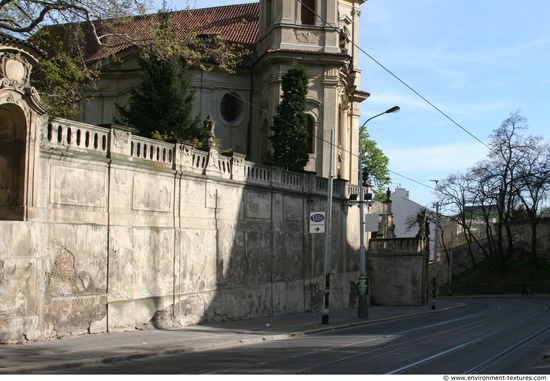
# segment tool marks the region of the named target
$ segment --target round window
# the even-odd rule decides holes
[[[221,101],[220,108],[221,114],[224,120],[228,122],[233,122],[240,115],[241,111],[241,100],[235,95],[230,93],[226,93],[223,97]]]

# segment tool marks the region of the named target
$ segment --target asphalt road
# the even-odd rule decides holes
[[[550,369],[542,358],[550,347],[550,300],[546,298],[509,298],[468,298],[455,300],[465,303],[466,307],[447,311],[380,322],[318,334],[210,351],[183,353],[90,367],[55,371],[50,373],[79,374],[544,374]]]

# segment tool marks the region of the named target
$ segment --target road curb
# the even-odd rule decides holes
[[[132,348],[133,353],[107,355],[100,358],[86,358],[74,360],[66,360],[54,363],[37,365],[20,366],[16,365],[10,367],[0,368],[0,374],[28,374],[65,369],[76,369],[81,367],[99,365],[140,359],[173,354],[195,352],[226,348],[255,343],[280,340],[326,332],[359,326],[381,321],[395,320],[402,318],[436,312],[440,312],[452,309],[464,307],[464,303],[458,303],[457,305],[435,310],[429,310],[396,316],[392,316],[367,320],[361,320],[338,324],[330,325],[315,324],[314,328],[301,331],[287,333],[259,335],[254,337],[239,338],[234,340],[222,340],[217,343],[187,347],[175,346],[163,349],[154,348],[148,349],[144,348],[137,351]]]

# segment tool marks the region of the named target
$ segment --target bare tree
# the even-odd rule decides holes
[[[537,226],[545,207],[545,202],[550,194],[550,146],[539,137],[530,136],[522,132],[528,128],[526,119],[518,111],[509,115],[498,128],[493,131],[489,145],[491,151],[486,159],[478,163],[465,174],[451,175],[437,185],[437,192],[442,205],[447,209],[447,215],[463,227],[465,237],[469,245],[473,241],[477,241],[476,235],[472,233],[472,221],[478,218],[484,221],[487,243],[488,256],[494,256],[503,275],[506,269],[506,263],[515,249],[511,225],[514,220],[528,216],[531,228],[531,253],[533,260],[537,259],[536,243],[537,239]],[[478,245],[484,250],[484,245]],[[492,231],[496,227],[496,234]]]
[[[550,147],[547,143],[543,143],[541,138],[531,138],[530,141],[534,144],[526,150],[520,170],[518,174],[516,188],[519,200],[524,208],[529,220],[531,227],[531,258],[536,262],[538,258],[536,245],[537,243],[537,229],[539,220],[542,216],[544,203],[548,198],[550,190]]]
[[[103,33],[95,28],[95,22],[104,20],[117,19],[133,15],[144,14],[152,8],[149,0],[126,0],[120,1],[110,0],[0,0],[0,30],[17,35],[31,35],[44,25],[50,25],[79,22],[87,22],[94,30],[94,38],[101,45],[109,33]]]
[[[519,190],[518,186],[523,176],[523,170],[533,149],[540,143],[540,139],[530,136],[525,137],[520,133],[528,127],[526,118],[517,111],[504,120],[499,128],[495,130],[491,136],[491,141],[489,145],[491,149],[488,162],[494,175],[493,180],[499,183],[497,206],[498,217],[497,234],[497,245],[501,260],[499,264],[502,275],[505,271],[506,261],[512,254],[514,247],[513,237],[510,223],[514,217],[514,212],[518,210],[519,200]]]
[[[483,247],[479,243],[478,237],[473,234],[473,225],[475,220],[474,215],[476,211],[471,207],[475,204],[475,193],[471,191],[474,189],[472,185],[473,179],[469,174],[454,174],[439,182],[436,187],[436,191],[439,197],[440,204],[442,205],[442,212],[451,220],[455,222],[462,227],[463,235],[467,245],[471,262],[474,266],[476,262],[472,247],[473,241],[477,242],[479,247]]]
[[[487,240],[487,256],[499,256],[500,254],[497,249],[496,241],[493,232],[493,221],[498,214],[497,212],[498,192],[500,184],[496,179],[491,167],[485,161],[477,164],[469,170],[470,176],[474,182],[472,184],[472,193],[476,194],[472,202],[476,207],[477,214],[484,222],[485,235]],[[500,263],[500,258],[496,260]]]

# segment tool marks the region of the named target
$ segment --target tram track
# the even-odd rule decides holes
[[[332,346],[320,349],[303,352],[289,356],[285,356],[258,363],[242,366],[219,369],[207,374],[222,374],[229,373],[238,369],[242,370],[251,367],[264,366],[273,368],[274,364],[301,357],[315,356],[322,352],[338,351],[345,350],[362,345],[371,344],[394,337],[409,335],[413,333],[443,325],[455,324],[464,320],[471,320],[476,318],[480,313],[476,314],[452,319],[439,322],[434,324],[424,325],[411,329],[401,330],[378,336],[372,336],[366,339],[358,340],[342,345]],[[294,372],[300,374],[308,374],[318,369],[344,362],[348,362],[361,357],[366,356],[378,355],[412,346],[420,341],[428,339],[437,339],[444,335],[463,330],[469,327],[477,327],[490,321],[496,317],[491,316],[486,318],[463,325],[447,329],[443,333],[439,332],[408,340],[404,342],[382,346],[378,348],[348,356],[337,360],[325,362],[320,365],[307,367]],[[493,311],[498,311],[501,307],[493,304]],[[516,310],[505,313],[504,315],[516,312]],[[345,332],[348,328],[339,330],[339,332]],[[375,325],[380,323],[372,323]]]
[[[486,370],[491,366],[504,359],[508,356],[516,351],[520,348],[528,344],[537,339],[542,335],[550,331],[550,326],[544,328],[539,330],[523,340],[514,345],[507,348],[495,356],[479,365],[463,373],[466,374],[477,374],[481,373]]]
[[[503,319],[521,310],[522,306],[517,304],[516,308],[496,316],[489,316],[480,320],[435,333],[384,346],[361,353],[357,353],[319,366],[303,369],[298,373],[310,373],[316,370],[337,364],[359,359],[365,357],[387,355],[393,352],[402,352],[413,349],[419,343],[436,340],[444,340],[451,335],[468,330],[478,329],[483,326],[493,322],[497,319]],[[469,348],[486,340],[505,334],[514,329],[548,313],[550,306],[546,303],[540,303],[545,306],[542,312],[476,338],[439,352],[430,355],[423,358],[389,371],[385,374],[400,374],[408,372],[420,366],[425,366],[444,357]],[[550,330],[550,327],[546,327],[515,344],[502,350],[496,355],[469,369],[463,374],[473,374],[480,373],[534,339]],[[431,324],[410,330],[396,332],[383,337],[406,335],[414,331],[419,331],[433,328],[435,324]],[[452,324],[462,320],[472,319],[473,315],[441,322],[435,325]],[[501,310],[501,305],[495,305],[494,311]],[[347,348],[361,343],[357,342],[352,344],[346,344]]]
[[[421,365],[426,365],[437,360],[441,360],[442,357],[450,355],[473,346],[491,338],[508,333],[510,331],[515,329],[520,326],[524,325],[546,314],[550,311],[550,306],[546,303],[541,303],[546,307],[543,311],[535,315],[482,336],[435,354],[388,372],[387,374],[397,374],[404,373],[413,369]],[[486,370],[509,355],[546,332],[550,331],[550,325],[538,330],[532,334],[516,343],[503,349],[497,354],[462,373],[464,374],[477,374]]]
[[[161,369],[165,373],[202,374],[447,374],[512,374],[525,371],[535,372],[541,368],[537,364],[550,346],[550,300],[541,298],[495,297],[474,298],[453,298],[456,302],[463,303],[463,308],[444,310],[431,313],[370,321],[366,324],[354,325],[348,327],[258,343],[252,343],[218,350],[171,354],[153,359],[133,362],[130,367],[120,366],[121,370],[126,369],[133,373],[137,370]],[[113,366],[107,369],[119,369]]]

